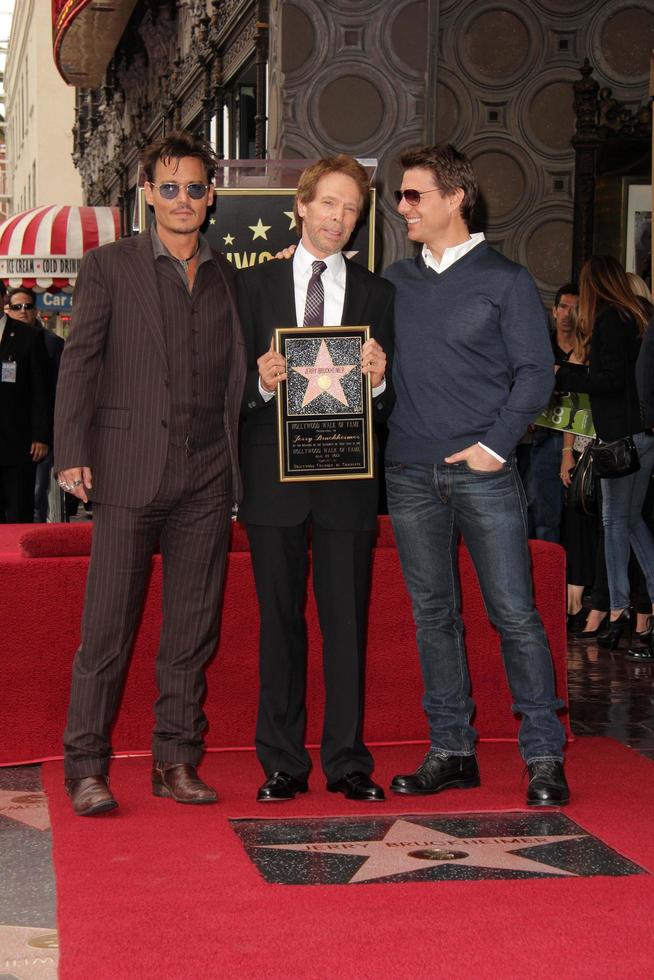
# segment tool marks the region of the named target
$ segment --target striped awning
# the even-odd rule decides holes
[[[35,208],[10,217],[0,227],[0,276],[9,287],[28,286],[38,291],[53,289],[73,290],[82,255],[93,248],[114,241],[120,237],[120,213],[118,208],[53,205]]]

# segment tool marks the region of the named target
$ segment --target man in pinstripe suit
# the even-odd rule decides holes
[[[244,347],[234,300],[230,266],[198,233],[213,198],[214,157],[210,148],[189,133],[178,131],[144,150],[145,198],[154,210],[155,224],[145,233],[93,250],[83,260],[76,286],[72,329],[62,358],[55,414],[55,466],[60,484],[85,502],[91,494],[94,505],[94,531],[79,649],[75,658],[65,743],[66,788],[77,815],[93,815],[117,806],[108,785],[109,737],[127,669],[153,553],[159,543],[164,569],[163,623],[156,670],[159,693],[155,706],[152,785],[154,794],[185,803],[214,803],[217,794],[199,778],[196,769],[203,751],[205,666],[215,647],[232,503],[240,498],[236,431],[245,373]]]

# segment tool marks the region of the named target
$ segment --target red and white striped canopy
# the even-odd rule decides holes
[[[38,291],[56,288],[70,291],[74,286],[82,255],[93,248],[120,238],[120,214],[118,208],[104,207],[81,207],[60,205],[38,207],[13,216],[0,225],[0,276],[9,287],[28,286]]]

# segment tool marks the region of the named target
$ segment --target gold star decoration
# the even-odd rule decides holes
[[[271,226],[264,226],[260,218],[255,226],[248,226],[253,232],[253,241],[260,238],[267,240],[267,231],[270,230]]]
[[[289,230],[295,229],[296,225],[295,216],[293,211],[284,211],[283,214],[290,219]]]
[[[342,404],[347,407],[348,401],[340,382],[342,377],[356,368],[357,364],[341,365],[334,365],[333,361],[324,339],[320,343],[319,352],[313,365],[292,366],[291,370],[305,377],[309,381],[302,404],[302,408],[325,392]]]
[[[225,244],[231,246],[234,242],[236,237],[228,233],[226,236],[223,236],[223,240]]]
[[[211,225],[215,225],[216,224],[216,220],[215,217],[211,217],[209,221],[210,226]]]

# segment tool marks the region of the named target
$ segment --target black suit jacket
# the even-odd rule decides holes
[[[635,377],[635,367],[641,344],[637,324],[631,315],[622,315],[615,307],[607,306],[596,317],[590,344],[588,365],[562,364],[557,372],[555,386],[557,390],[589,393],[593,423],[599,438],[608,442],[642,431],[644,427],[642,421]]]
[[[375,529],[378,499],[378,476],[373,479],[286,483],[279,482],[278,469],[275,397],[266,403],[260,394],[257,359],[269,349],[275,327],[296,326],[293,271],[293,262],[273,260],[239,273],[236,278],[238,306],[246,342],[247,356],[247,375],[242,410],[241,454],[244,495],[239,510],[239,518],[242,522],[272,526],[293,526],[299,524],[311,513],[322,526],[337,530]],[[386,390],[373,401],[374,419],[384,422],[394,403],[391,373],[393,350],[393,322],[394,289],[391,284],[346,259],[346,282],[342,325],[369,325],[373,336],[387,355]]]
[[[48,370],[48,361],[41,327],[24,323],[8,317],[0,344],[0,361],[16,363],[16,382],[0,382],[0,464],[10,466],[29,462],[31,442],[51,443],[52,419]]]

